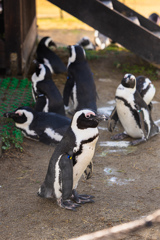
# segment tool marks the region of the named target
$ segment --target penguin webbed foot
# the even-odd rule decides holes
[[[86,195],[86,194],[79,195],[76,191],[77,190],[73,190],[72,193],[71,199],[77,203],[80,204],[90,203],[94,203],[94,199],[93,201],[94,196],[90,195]]]
[[[107,126],[109,131],[112,132],[113,132],[117,123],[118,122],[113,119],[109,118],[107,122]]]
[[[127,134],[123,132],[124,133],[117,134],[111,137],[112,140],[123,140],[123,139],[128,137],[128,135]]]
[[[143,139],[138,139],[130,142],[131,147],[132,146],[135,146],[141,143],[143,143],[147,141],[147,139],[145,138],[141,138]]]
[[[76,208],[79,207],[80,207],[80,205],[76,203],[72,202],[74,201],[68,200],[64,200],[61,198],[62,199],[57,199],[57,201],[58,205],[62,208],[64,208],[68,210],[71,210],[76,211]]]

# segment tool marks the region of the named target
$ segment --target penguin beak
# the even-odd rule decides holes
[[[7,112],[2,115],[7,118],[12,118],[18,116],[16,115],[19,115],[14,112]]]
[[[91,120],[96,120],[97,122],[106,121],[109,119],[109,116],[105,115],[101,115],[97,114],[96,115],[92,115],[88,118]]]

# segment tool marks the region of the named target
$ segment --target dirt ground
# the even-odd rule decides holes
[[[153,212],[159,208],[160,184],[159,180],[160,176],[160,163],[159,159],[160,153],[160,135],[154,137],[145,143],[135,147],[122,147],[118,146],[109,138],[114,134],[122,131],[121,125],[117,125],[114,133],[109,133],[105,122],[99,125],[99,131],[100,135],[93,160],[94,162],[94,172],[92,178],[86,181],[82,178],[77,189],[79,193],[95,195],[95,203],[83,205],[75,212],[62,209],[56,205],[55,200],[42,199],[37,196],[37,192],[45,177],[50,158],[54,150],[54,146],[48,146],[25,138],[23,145],[23,153],[14,150],[4,153],[0,159],[0,208],[1,212],[0,227],[0,235],[2,240],[29,240],[27,239],[41,240],[49,239],[58,240],[67,239],[113,226],[143,217]],[[119,68],[115,67],[115,61],[120,64],[129,62],[138,63],[142,61],[132,53],[126,52],[115,53],[111,52],[105,58],[91,59],[89,64],[93,73],[99,98],[97,104],[100,112],[113,108],[113,103],[115,91],[121,80],[124,74]],[[154,227],[140,232],[136,232],[125,239],[148,239],[160,239],[160,234],[159,227]],[[156,93],[154,100],[152,116],[154,121],[160,120],[160,91],[159,80],[155,81]],[[63,91],[65,75],[54,76],[57,86]],[[79,36],[67,38],[66,33],[63,42],[73,44],[77,41]],[[39,31],[40,36],[50,35],[50,32]],[[52,31],[52,35],[56,36],[57,32]],[[63,60],[67,63],[67,57]]]

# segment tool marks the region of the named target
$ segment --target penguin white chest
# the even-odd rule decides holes
[[[150,84],[150,87],[146,93],[143,98],[147,105],[151,102],[155,94],[156,90],[153,84]]]
[[[73,103],[74,107],[73,105],[74,109],[76,109],[78,105],[77,94],[77,87],[75,82],[73,89],[72,88],[73,98]]]
[[[119,118],[122,125],[126,133],[130,136],[134,138],[142,138],[144,136],[143,132],[139,127],[134,117],[133,113],[128,106],[126,106],[124,102],[122,100],[116,99],[116,107]]]
[[[82,147],[81,153],[76,157],[76,163],[73,168],[73,188],[76,188],[76,184],[77,185],[80,178],[91,161],[93,157],[95,150],[96,143],[98,139],[98,135],[92,142],[83,144]]]

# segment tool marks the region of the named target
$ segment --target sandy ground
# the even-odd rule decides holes
[[[1,170],[0,179],[0,203],[1,217],[0,224],[1,234],[1,239],[6,240],[32,239],[36,240],[41,239],[52,239],[56,240],[67,239],[106,228],[143,217],[159,208],[159,203],[160,185],[159,181],[160,173],[160,165],[159,161],[160,151],[159,147],[160,143],[160,139],[159,134],[144,144],[134,147],[126,147],[124,142],[124,148],[118,146],[110,139],[111,135],[122,131],[121,125],[117,125],[114,133],[108,133],[106,123],[101,123],[99,126],[100,137],[96,147],[96,151],[93,159],[94,163],[94,173],[92,178],[87,181],[82,178],[79,183],[78,192],[91,194],[95,196],[95,203],[91,204],[85,204],[75,212],[64,210],[57,206],[55,200],[42,199],[37,196],[37,192],[39,187],[44,180],[50,158],[54,150],[53,146],[47,146],[41,143],[25,139],[23,146],[24,150],[22,154],[14,150],[2,154],[0,161],[0,166]],[[104,58],[90,60],[89,63],[93,73],[99,97],[97,103],[99,110],[105,112],[113,108],[115,91],[121,80],[123,75],[119,68],[114,67],[115,60],[121,64],[130,61],[137,64],[141,60],[132,53],[122,52],[118,54],[111,52]],[[131,235],[125,239],[160,239],[160,231],[154,225],[151,229]],[[154,121],[160,120],[160,104],[159,97],[160,91],[159,80],[154,82],[157,90],[152,114]],[[59,75],[54,77],[59,88],[62,92],[64,85],[64,76]],[[63,59],[66,63],[67,58]]]
[[[110,138],[113,134],[123,131],[119,123],[116,128],[114,133],[108,133],[106,123],[100,123],[99,128],[100,136],[96,148],[95,154],[93,159],[94,163],[94,172],[92,178],[87,181],[82,178],[79,183],[77,191],[80,193],[90,194],[95,196],[95,203],[91,204],[85,204],[75,212],[65,210],[58,207],[55,200],[42,199],[37,196],[38,189],[45,177],[50,158],[54,150],[54,146],[47,146],[41,143],[25,139],[23,145],[23,153],[18,152],[13,149],[3,154],[0,160],[0,235],[2,240],[26,240],[30,239],[39,240],[44,240],[48,239],[57,240],[67,239],[113,226],[143,217],[159,208],[160,182],[159,184],[160,172],[160,164],[159,160],[160,152],[160,134],[154,137],[145,143],[135,147],[126,147],[126,143],[122,142],[124,146],[120,147],[119,143],[112,142]],[[130,62],[139,64],[142,61],[132,53],[124,52],[117,53],[109,52],[104,58],[90,59],[89,64],[93,73],[99,97],[97,101],[99,111],[104,112],[109,111],[113,108],[115,91],[121,80],[124,74],[117,66],[117,61],[120,65]],[[39,38],[48,35],[52,37],[58,46],[75,44],[80,38],[86,35],[93,39],[93,29],[73,30],[68,31],[64,29],[61,33],[56,29],[45,30],[38,28]],[[159,227],[153,227],[143,231],[136,232],[129,236],[122,239],[148,240],[152,239],[156,240],[160,239],[160,234]],[[152,115],[154,121],[160,120],[160,90],[159,83],[160,79],[154,82],[156,89],[156,94],[154,100]],[[61,92],[63,91],[66,75],[58,75],[53,78]],[[68,56],[63,56],[63,61],[67,63]]]

